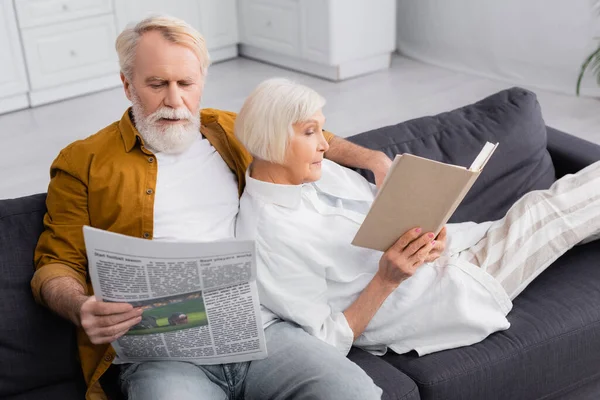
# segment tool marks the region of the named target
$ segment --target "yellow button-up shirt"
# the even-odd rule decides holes
[[[93,291],[87,271],[87,261],[82,228],[86,225],[130,236],[149,239],[153,237],[154,196],[158,167],[154,154],[144,146],[142,138],[132,122],[129,108],[121,119],[84,140],[77,141],[62,150],[52,165],[50,171],[51,179],[46,200],[47,212],[44,218],[45,229],[39,239],[35,254],[36,271],[31,283],[33,294],[39,303],[44,304],[41,294],[41,288],[45,282],[58,277],[71,277],[80,282],[90,296]],[[235,113],[204,108],[201,112],[201,132],[218,152],[237,178],[240,196],[244,188],[246,170],[252,158],[234,135]],[[77,336],[80,358],[84,375],[88,388],[86,400],[107,399],[99,384],[99,379],[110,366],[115,356],[114,349],[109,344],[99,345],[92,344],[82,328],[78,328]],[[326,131],[326,137],[329,142],[333,136]]]

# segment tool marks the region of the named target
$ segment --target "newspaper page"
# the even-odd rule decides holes
[[[266,358],[267,353],[256,284],[255,246],[253,241],[224,241],[197,243],[150,241],[113,233],[85,226],[84,235],[89,264],[90,277],[97,299],[107,302],[126,302],[143,309],[142,320],[112,345],[117,354],[116,363],[164,360],[180,360],[203,364],[217,364],[247,361]]]

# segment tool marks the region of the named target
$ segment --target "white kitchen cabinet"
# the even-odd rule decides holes
[[[28,95],[30,105],[35,106],[120,85],[118,60],[114,48],[116,29],[112,0],[14,0],[26,62],[26,67],[29,77],[30,88]]]
[[[246,56],[337,81],[390,67],[391,54],[395,51],[396,23],[396,0],[239,0],[240,46],[240,53]]]
[[[78,21],[40,27],[29,29],[23,32],[23,42],[29,70],[30,83],[33,90],[44,89],[100,76],[107,74],[113,74],[117,76],[119,72],[118,61],[114,47],[115,35],[114,17],[107,15]]]
[[[131,23],[138,22],[149,15],[165,14],[183,19],[196,29],[204,36],[211,58],[213,62],[237,57],[238,30],[237,25],[237,5],[236,0],[130,0],[126,1],[116,1],[115,10],[119,32]]]
[[[87,17],[103,14],[109,14],[112,10],[112,0],[15,0],[15,5],[19,18],[19,23],[21,28],[26,28],[53,24],[61,22],[78,20]]]
[[[29,103],[27,95],[28,85],[25,67],[17,25],[12,2],[11,0],[0,0],[0,61],[0,103],[0,113],[7,112],[28,107]]]

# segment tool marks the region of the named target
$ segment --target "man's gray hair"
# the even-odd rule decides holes
[[[203,36],[196,30],[184,21],[174,17],[163,15],[149,17],[143,20],[133,26],[129,26],[117,37],[115,45],[118,55],[121,71],[129,81],[132,79],[136,48],[141,37],[145,32],[154,31],[159,31],[165,39],[173,43],[182,45],[187,47],[195,53],[201,64],[201,71],[203,76],[206,76],[207,70],[210,63],[210,59]]]
[[[293,134],[293,124],[303,122],[308,120],[325,105],[325,99],[312,89],[308,87],[283,78],[273,78],[259,84],[245,101],[236,119],[235,126],[235,135],[247,149],[253,157],[267,161],[280,164],[284,162],[286,152],[289,141]]]

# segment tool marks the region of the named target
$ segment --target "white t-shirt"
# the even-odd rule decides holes
[[[377,272],[381,252],[352,246],[351,242],[374,199],[375,188],[356,172],[323,159],[321,179],[314,183],[299,185],[280,185],[259,181],[247,176],[245,191],[241,199],[236,229],[238,239],[255,239],[257,248],[257,281],[265,326],[277,318],[295,322],[311,334],[331,344],[347,355],[353,343],[353,333],[343,313],[355,300]],[[448,224],[448,251],[436,262],[423,265],[411,278],[403,282],[386,300],[354,344],[376,354],[383,354],[388,347],[400,354],[413,350],[423,354],[472,344],[480,341],[493,332],[506,329],[510,326],[506,316],[513,305],[498,281],[479,268],[458,258],[458,253],[475,244],[484,236],[490,224]]]
[[[154,235],[153,240],[201,242],[235,238],[235,222],[239,207],[238,186],[236,177],[208,140],[200,136],[189,149],[180,154],[155,153],[158,168],[154,207]],[[116,357],[113,364],[122,364],[121,358]]]
[[[189,149],[180,154],[155,153],[158,164],[158,171],[154,205],[154,240],[171,241],[210,241],[235,238],[235,221],[239,206],[237,178],[208,140],[200,136]]]

